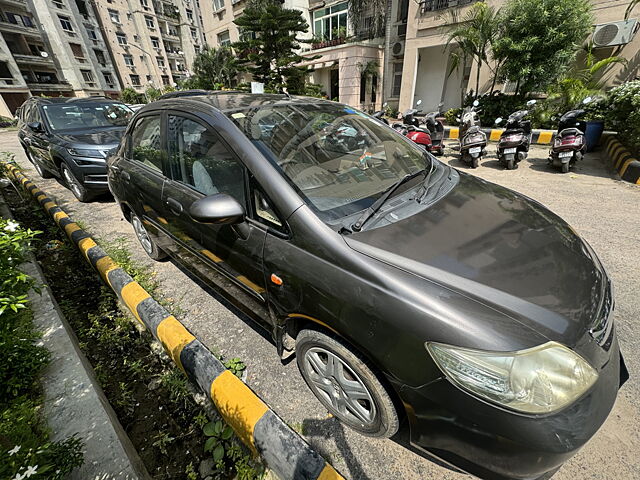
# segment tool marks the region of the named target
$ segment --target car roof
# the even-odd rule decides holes
[[[59,104],[64,103],[69,104],[80,103],[78,104],[87,103],[123,103],[122,101],[114,99],[109,97],[101,96],[95,96],[79,98],[77,97],[40,97],[34,96],[29,99],[37,103],[42,104]]]
[[[174,105],[178,102],[183,102],[191,104],[197,103],[205,106],[210,106],[224,112],[243,110],[250,108],[261,107],[271,105],[298,103],[300,104],[317,103],[326,103],[336,104],[333,102],[315,97],[297,96],[291,96],[283,94],[254,94],[246,92],[222,91],[196,95],[190,95],[179,97],[168,98],[147,104],[158,108],[169,104]]]

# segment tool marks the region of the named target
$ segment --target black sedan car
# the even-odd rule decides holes
[[[299,97],[224,93],[162,100],[137,111],[118,150],[109,160],[109,186],[145,250],[155,260],[170,254],[235,303],[270,331],[280,356],[295,354],[302,376],[322,404],[345,424],[367,436],[394,436],[402,419],[407,417],[412,443],[481,477],[531,479],[551,473],[586,443],[607,418],[626,375],[612,319],[613,300],[611,282],[593,250],[562,220],[534,200],[449,167],[372,117],[339,103]]]
[[[89,201],[98,195],[108,192],[106,165],[106,157],[109,151],[118,145],[129,119],[134,112],[121,102],[102,97],[76,98],[54,98],[30,97],[20,108],[18,113],[19,127],[19,140],[29,160],[42,178],[60,177],[79,201]]]

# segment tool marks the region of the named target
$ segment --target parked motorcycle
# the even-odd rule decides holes
[[[479,103],[476,99],[471,106],[465,108],[459,121],[461,122],[460,135],[460,160],[468,164],[473,168],[477,168],[480,160],[486,153],[487,138],[485,133],[481,131],[478,110]]]
[[[377,111],[376,112],[372,114],[372,117],[387,125],[389,125],[388,119],[384,118],[385,111],[388,104],[386,101],[382,106],[381,110]]]
[[[429,130],[432,144],[430,151],[435,155],[440,156],[444,154],[444,125],[440,119],[443,115],[441,110],[444,104],[441,102],[438,106],[438,110],[427,114],[425,118],[424,124],[428,130]]]
[[[529,110],[521,110],[513,113],[508,117],[505,128],[499,140],[497,150],[497,155],[499,163],[503,165],[509,170],[514,169],[516,165],[527,157],[530,146],[532,129],[530,120],[525,120],[525,117],[529,114]],[[533,106],[537,100],[531,100],[527,102],[527,106]],[[496,125],[502,124],[502,117],[495,120]]]
[[[585,113],[585,109],[575,109],[567,112],[560,118],[557,131],[559,131],[554,138],[554,142],[549,154],[548,163],[553,166],[561,168],[562,173],[567,173],[576,162],[581,160],[586,152],[586,141],[585,137],[586,127],[586,122],[579,119]],[[592,101],[591,97],[587,97],[582,103],[587,104]]]

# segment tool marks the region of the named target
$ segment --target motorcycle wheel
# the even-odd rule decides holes
[[[568,173],[569,171],[569,163],[563,163],[561,167],[562,174],[563,173]]]
[[[509,159],[507,162],[506,166],[507,170],[513,170],[515,167],[515,160],[513,159]]]
[[[471,167],[475,169],[476,168],[478,167],[479,163],[479,159],[480,158],[476,157],[472,159],[472,162]]]

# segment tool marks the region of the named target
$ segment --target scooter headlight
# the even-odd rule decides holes
[[[598,373],[581,356],[568,348],[556,342],[549,342],[539,346],[517,352],[493,352],[460,348],[438,343],[426,342],[426,347],[434,360],[450,381],[462,388],[482,398],[514,410],[531,414],[542,414],[557,411],[573,402],[585,393],[597,381]]]

